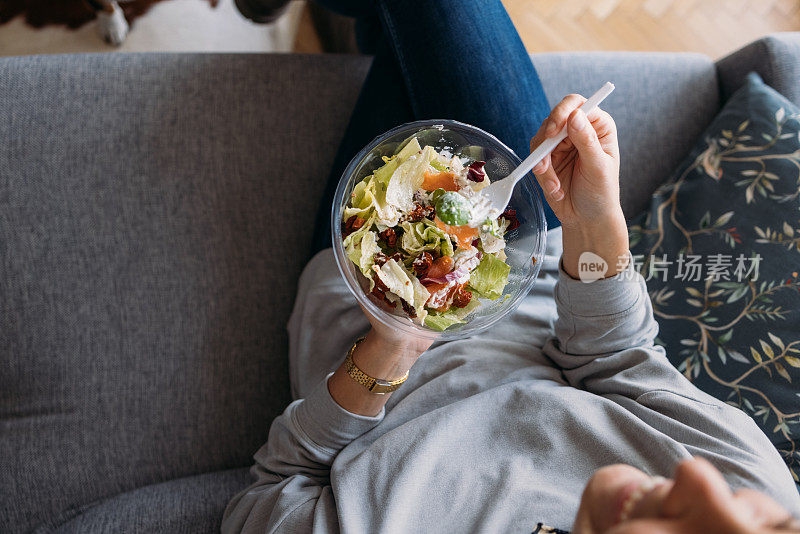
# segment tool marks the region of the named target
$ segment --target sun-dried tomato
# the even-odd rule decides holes
[[[377,298],[388,305],[391,309],[396,307],[396,303],[389,300],[384,291],[380,289],[376,282],[376,286],[371,293]]]
[[[375,284],[376,287],[381,291],[388,291],[389,289],[379,277],[375,276],[374,280]]]
[[[379,252],[375,254],[374,258],[374,262],[378,267],[382,267],[388,260],[389,258],[384,254],[380,252]]]
[[[508,220],[510,224],[507,229],[507,231],[513,230],[520,226],[519,220],[517,218],[516,213],[516,209],[508,208],[499,216]]]
[[[402,254],[401,252],[397,252],[393,254],[389,257],[389,258],[399,263],[401,263],[403,260]]]
[[[432,219],[435,214],[435,208],[431,206],[425,206],[420,203],[416,203],[411,211],[407,213],[406,218],[409,222],[417,222],[427,217]]]
[[[462,286],[460,286],[453,296],[453,304],[455,307],[462,308],[468,305],[472,298],[472,292],[466,289]]]
[[[413,269],[418,278],[424,278],[427,274],[433,262],[433,257],[431,253],[427,251],[423,251],[420,255],[415,258],[412,264]]]
[[[414,319],[417,315],[415,308],[408,303],[403,299],[400,299],[401,304],[404,311],[410,318]]]
[[[397,238],[397,234],[393,228],[388,228],[383,231],[379,233],[379,237],[386,242],[387,246],[392,249],[396,248]]]
[[[342,231],[344,238],[362,227],[367,220],[361,218],[356,215],[352,215],[342,226]]]
[[[486,173],[484,169],[485,161],[475,161],[468,166],[467,177],[470,180],[474,182],[482,182],[487,177]]]
[[[465,307],[472,298],[472,293],[464,289],[466,283],[451,285],[446,284],[432,284],[427,287],[431,295],[425,306],[431,307],[441,312],[446,312],[454,305],[461,307],[455,304],[457,296],[462,293],[459,298]]]
[[[417,222],[421,220],[424,216],[421,204],[415,204],[413,209],[407,213],[406,217],[408,221],[413,222]]]

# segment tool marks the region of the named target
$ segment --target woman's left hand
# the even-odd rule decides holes
[[[405,376],[422,353],[429,348],[434,340],[409,335],[384,324],[362,306],[362,310],[372,326],[366,337],[353,351],[353,363],[368,376],[389,381]],[[381,411],[391,393],[385,394],[374,394],[348,376],[343,363],[328,380],[328,389],[334,401],[346,410],[356,414],[375,416]]]
[[[356,358],[359,364],[363,363],[366,368],[360,366],[366,373],[382,378],[395,378],[409,370],[418,357],[430,347],[434,340],[410,335],[386,325],[361,305],[363,312],[369,321],[372,327],[363,343],[363,354],[360,346],[358,352],[364,355],[371,354],[381,355],[376,358]]]

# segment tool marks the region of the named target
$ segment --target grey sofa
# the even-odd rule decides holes
[[[313,218],[327,173],[370,60],[357,56],[109,54],[7,58],[0,60],[0,438],[0,532],[215,532],[227,500],[245,485],[252,453],[265,441],[272,418],[289,402],[286,325],[296,284],[310,245]],[[533,57],[552,102],[571,92],[589,93],[610,79],[619,89],[605,106],[619,122],[622,156],[623,207],[630,217],[644,207],[651,191],[669,175],[747,72],[755,69],[770,84],[800,104],[800,33],[768,37],[716,63],[703,55],[622,53],[548,54]]]

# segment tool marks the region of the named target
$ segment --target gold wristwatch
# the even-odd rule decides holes
[[[383,394],[395,391],[409,376],[408,372],[401,378],[394,380],[388,381],[372,377],[363,372],[353,361],[353,354],[358,345],[366,339],[362,337],[357,340],[349,351],[344,363],[346,373],[354,380],[365,387],[371,392],[377,394]]]

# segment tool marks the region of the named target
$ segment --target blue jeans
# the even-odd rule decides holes
[[[346,166],[355,154],[376,136],[398,125],[415,120],[442,118],[452,119],[478,126],[496,136],[523,158],[529,153],[529,142],[550,110],[542,85],[526,50],[500,0],[317,0],[325,7],[356,18],[357,41],[362,52],[374,54],[374,58],[336,156],[315,226],[314,253],[331,246],[330,211],[336,187]],[[548,229],[561,224],[544,201]]]

